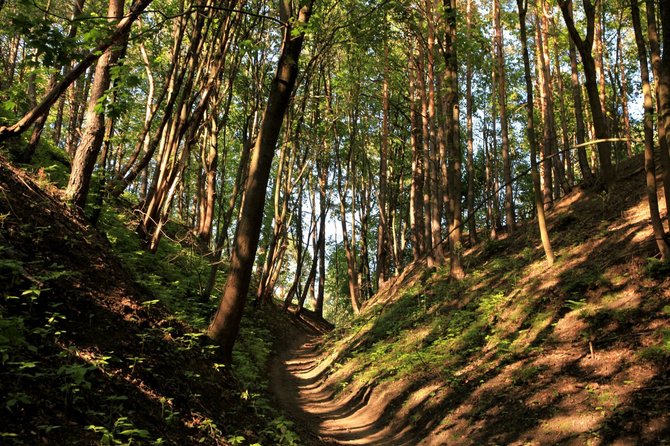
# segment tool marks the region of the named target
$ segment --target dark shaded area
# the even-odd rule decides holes
[[[216,366],[212,347],[206,345],[186,326],[174,320],[157,304],[149,291],[136,285],[117,259],[111,254],[108,241],[58,201],[53,194],[42,191],[29,177],[0,160],[0,316],[0,352],[2,359],[0,370],[0,393],[3,399],[0,409],[2,444],[95,444],[103,439],[137,443],[162,441],[166,444],[221,444],[221,435],[242,432],[249,439],[257,438],[255,432],[264,428],[249,406],[240,404],[238,387],[229,372]]]

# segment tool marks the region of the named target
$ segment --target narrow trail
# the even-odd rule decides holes
[[[295,326],[287,333],[280,349],[270,365],[271,387],[276,397],[277,401],[296,423],[296,430],[301,434],[304,445],[365,445],[396,446],[418,444],[409,432],[411,425],[398,428],[397,423],[385,421],[384,410],[389,402],[384,393],[373,387],[365,387],[349,393],[345,392],[336,395],[324,376],[325,366],[322,362],[324,356],[319,348],[322,339],[320,334],[296,321]]]

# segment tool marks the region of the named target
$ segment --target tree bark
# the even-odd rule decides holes
[[[661,53],[656,22],[655,0],[647,0],[647,25],[651,56],[653,74],[656,81],[656,88],[658,123],[658,135],[660,150],[660,157],[662,168],[662,178],[666,207],[666,219],[670,225],[670,103],[670,48],[665,40],[670,34],[670,17],[668,17],[668,7],[662,7],[661,10],[666,21],[663,25],[664,42],[663,57],[661,57]]]
[[[497,71],[497,82],[500,122],[501,128],[501,136],[503,171],[503,180],[505,183],[505,214],[506,222],[509,232],[513,232],[515,228],[515,219],[514,204],[511,169],[511,162],[509,150],[509,138],[508,134],[509,128],[506,103],[507,96],[504,57],[503,34],[500,15],[500,0],[494,0],[494,23]]]
[[[585,146],[583,145],[586,139],[586,132],[584,122],[584,116],[582,99],[577,62],[575,43],[569,38],[569,53],[571,69],[571,79],[572,95],[574,107],[575,121],[575,139],[577,147],[577,151],[578,163],[584,184],[589,185],[593,183],[593,174],[589,165]],[[572,2],[569,5],[569,14],[572,15]]]
[[[208,330],[208,336],[221,344],[223,360],[231,363],[234,343],[237,336],[247,295],[262,223],[266,190],[275,149],[281,127],[297,77],[298,69],[298,62],[304,39],[304,31],[294,36],[292,26],[287,26],[284,33],[281,53],[278,62],[278,68],[272,84],[260,131],[255,144],[246,185],[245,198],[235,237],[228,278],[219,307]],[[300,8],[297,19],[297,24],[307,24],[311,14],[312,1],[310,0]],[[288,11],[284,11],[284,15],[288,22]]]
[[[388,162],[389,146],[389,92],[388,47],[386,41],[384,44],[384,57],[383,64],[384,66],[382,86],[382,122],[380,150],[379,187],[378,196],[379,216],[377,250],[377,286],[379,287],[388,280],[389,272],[389,215],[387,207]]]
[[[583,0],[585,13],[587,21],[587,31],[585,39],[581,38],[576,28],[572,15],[571,0],[559,0],[560,7],[571,38],[581,55],[586,81],[586,89],[592,114],[595,137],[600,141],[597,143],[601,174],[604,187],[609,190],[614,179],[614,173],[611,162],[612,146],[610,140],[605,116],[602,111],[596,71],[596,64],[592,53],[594,38],[595,10],[590,0]]]
[[[466,168],[468,177],[466,202],[468,215],[468,224],[469,240],[472,246],[477,241],[474,200],[474,178],[475,174],[474,165],[473,119],[472,75],[472,58],[469,52],[466,56],[466,126],[467,148]],[[471,39],[472,16],[472,0],[467,0],[466,7],[466,39]]]
[[[461,166],[462,154],[460,140],[460,125],[458,87],[458,66],[456,44],[457,34],[456,15],[457,17],[456,0],[443,0],[443,4],[446,18],[445,40],[444,44],[445,52],[445,78],[447,109],[446,121],[447,125],[447,141],[450,147],[449,178],[449,188],[451,192],[449,199],[451,216],[452,220],[449,233],[450,255],[450,277],[457,280],[462,279],[465,275],[461,260],[462,252],[461,237],[462,231],[461,198],[462,187],[461,182]],[[511,223],[513,226],[514,217],[512,208],[511,217]]]
[[[422,153],[421,128],[418,115],[417,106],[416,81],[418,74],[418,70],[416,62],[416,55],[413,51],[409,58],[409,85],[410,107],[410,135],[412,151],[412,175],[410,191],[410,206],[409,213],[413,258],[416,262],[422,256],[425,251],[424,233],[422,211],[423,207],[422,202],[423,177],[422,162]]]
[[[105,131],[105,122],[104,105],[100,103],[110,85],[110,69],[118,60],[121,51],[110,46],[99,58],[96,65],[93,83],[84,120],[85,127],[82,133],[82,137],[75,154],[68,184],[65,194],[68,200],[78,207],[84,209],[87,199],[92,173],[103,142]],[[124,0],[110,0],[107,15],[112,23],[120,20],[123,16]],[[45,115],[53,102],[44,111]]]
[[[655,240],[662,259],[668,259],[670,255],[670,247],[667,242],[659,210],[657,191],[654,152],[653,147],[654,143],[653,130],[653,103],[649,78],[649,73],[646,48],[643,36],[638,3],[637,0],[631,0],[631,12],[638,54],[644,100],[644,108],[645,166],[646,190],[650,213],[651,224]]]
[[[526,129],[529,147],[530,147],[531,171],[533,183],[534,200],[540,234],[543,247],[548,264],[552,265],[555,260],[546,224],[544,206],[536,157],[537,149],[534,120],[533,93],[529,55],[527,45],[526,16],[528,4],[528,0],[517,0],[520,28],[520,36],[524,66],[524,76],[526,88],[526,94],[527,124]]]

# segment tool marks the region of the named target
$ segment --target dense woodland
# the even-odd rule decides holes
[[[208,337],[218,348],[220,363],[230,365],[244,312],[281,300],[283,309],[339,324],[356,319],[376,293],[420,263],[432,272],[444,270],[450,284],[469,279],[466,249],[530,233],[547,268],[557,260],[548,216],[562,199],[582,189],[601,197],[603,215],[613,208],[619,194],[644,195],[651,256],[664,261],[670,257],[668,216],[670,185],[670,7],[663,0],[592,0],[294,1],[132,0],[0,0],[0,143],[3,157],[56,191],[75,216],[109,234],[110,214],[121,208],[131,210],[125,217],[137,234],[142,255],[150,258],[175,243],[189,247],[203,262],[185,295],[209,317]],[[622,192],[619,181],[629,177],[631,163],[643,158],[644,180]]]

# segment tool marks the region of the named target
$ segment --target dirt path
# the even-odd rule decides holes
[[[294,332],[286,335],[281,349],[272,362],[270,373],[271,377],[271,387],[279,403],[296,423],[296,429],[301,435],[303,442],[308,445],[405,445],[416,444],[416,440],[409,435],[409,426],[401,429],[392,427],[398,423],[386,423],[383,419],[384,409],[388,400],[383,393],[372,387],[362,388],[348,394],[344,393],[336,396],[324,378],[324,364],[320,361],[323,357],[319,349],[321,338],[318,333],[310,333],[300,327],[295,327]]]

